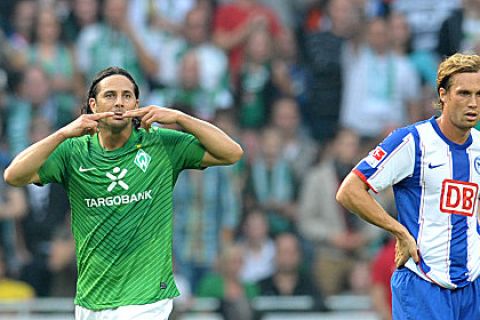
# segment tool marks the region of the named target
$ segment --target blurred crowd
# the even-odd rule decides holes
[[[393,129],[434,115],[436,68],[441,59],[456,52],[480,52],[480,1],[473,0],[52,0],[13,0],[0,2],[0,173],[20,151],[77,117],[85,101],[86,89],[96,71],[111,65],[125,67],[141,86],[140,104],[176,108],[216,124],[241,143],[245,151],[245,158],[235,166],[183,172],[177,182],[174,200],[174,248],[175,270],[185,309],[190,296],[216,297],[224,301],[223,312],[243,315],[238,319],[250,319],[249,299],[261,295],[309,295],[315,297],[315,308],[324,309],[323,299],[327,296],[347,292],[366,294],[373,291],[380,312],[387,312],[388,280],[393,269],[391,240],[385,233],[362,222],[337,204],[334,195],[340,182],[366,153]],[[15,295],[22,297],[73,296],[75,287],[74,247],[69,225],[69,208],[65,193],[56,185],[10,188],[0,180],[0,241],[3,264],[0,269],[0,297]],[[395,215],[391,193],[387,192],[376,196]]]

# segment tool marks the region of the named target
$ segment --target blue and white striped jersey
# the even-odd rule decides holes
[[[424,279],[445,288],[453,289],[464,286],[475,280],[480,274],[480,232],[479,215],[477,211],[480,179],[480,132],[475,129],[471,129],[471,134],[466,143],[459,145],[447,139],[441,131],[435,119],[426,120],[394,131],[355,167],[354,171],[375,193],[393,184],[399,222],[406,227],[416,240],[421,258],[417,265],[411,257],[405,266]]]

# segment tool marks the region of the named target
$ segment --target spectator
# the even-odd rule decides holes
[[[296,185],[291,167],[283,155],[283,150],[284,146],[281,134],[278,129],[268,127],[262,131],[259,145],[260,149],[250,166],[245,193],[245,206],[247,211],[254,207],[259,207],[267,214],[269,225],[270,234],[274,236],[279,233],[287,231],[292,232],[296,230]]]
[[[57,98],[52,92],[51,87],[51,79],[41,66],[35,65],[28,65],[18,77],[17,82],[14,86],[14,94],[8,98],[8,116],[7,137],[11,155],[15,155],[30,144],[29,132],[33,118],[37,115],[41,115],[46,118],[52,127],[56,128],[58,119],[58,110],[59,106]]]
[[[2,257],[4,260],[5,266],[3,264],[4,272],[10,274],[18,274],[18,266],[19,264],[16,252],[15,220],[24,216],[26,212],[26,204],[24,190],[8,186],[2,178],[0,181],[0,246],[2,249]],[[0,173],[2,176],[7,163],[0,163]]]
[[[132,28],[127,18],[128,1],[124,0],[105,0],[103,3],[103,22],[87,27],[81,31],[77,44],[76,54],[80,71],[88,81],[92,80],[97,71],[109,66],[114,65],[122,67],[128,70],[138,82],[142,89],[147,86],[147,77],[155,75],[157,71],[157,64],[150,53],[143,45],[144,41],[140,39],[142,33]]]
[[[308,103],[308,94],[307,90],[308,80],[310,76],[310,72],[306,69],[306,64],[299,51],[297,38],[292,29],[285,29],[281,36],[277,41],[277,59],[275,59],[276,67],[274,64],[274,69],[281,73],[276,77],[284,77],[290,80],[287,87],[283,91],[290,96],[294,97],[300,107],[300,110],[302,115],[306,113],[309,106]],[[302,119],[302,123],[306,124],[308,119]]]
[[[273,103],[272,110],[271,125],[278,129],[285,146],[283,150],[284,156],[291,165],[297,181],[302,181],[309,169],[315,161],[318,155],[318,149],[316,144],[301,125],[300,110],[297,101],[291,98],[280,98]]]
[[[221,48],[228,52],[230,69],[234,85],[237,83],[237,78],[244,60],[244,50],[248,39],[254,30],[262,29],[267,31],[270,36],[277,38],[281,33],[282,27],[277,17],[270,8],[258,4],[256,0],[235,0],[230,3],[220,5],[216,13],[214,20],[214,29],[213,38],[215,43]]]
[[[26,283],[12,279],[7,276],[6,269],[7,260],[4,254],[2,247],[0,245],[0,302],[3,302],[15,300],[27,300],[31,299],[35,297],[35,292],[33,288]]]
[[[32,39],[34,23],[34,18],[38,8],[38,3],[34,0],[20,0],[16,2],[14,9],[12,17],[11,15],[12,23],[11,21],[12,30],[9,31],[8,36],[10,42],[13,48],[25,54],[27,50],[31,43]]]
[[[53,275],[51,281],[50,296],[55,297],[74,297],[76,288],[77,270],[75,255],[75,245],[68,217],[65,222],[55,229],[52,238],[51,248],[48,263],[48,269]]]
[[[172,87],[179,84],[178,73],[178,67],[182,59],[191,49],[195,49],[199,64],[199,72],[200,84],[203,90],[217,91],[229,89],[228,74],[228,58],[222,50],[210,42],[210,14],[208,10],[202,7],[195,7],[187,13],[185,19],[183,37],[168,38],[161,42],[157,43],[159,48],[154,51],[158,52],[159,64],[159,72],[156,80],[162,85]]]
[[[337,134],[335,138],[327,148],[320,162],[307,173],[300,192],[298,225],[301,234],[317,248],[314,271],[316,281],[325,295],[337,294],[354,288],[357,280],[352,276],[358,274],[356,270],[362,270],[364,264],[368,257],[365,247],[377,237],[378,233],[376,229],[364,223],[359,219],[347,212],[335,202],[335,194],[340,182],[351,170],[356,162],[359,151],[359,136],[349,129],[342,129]]]
[[[421,78],[422,85],[433,91],[436,86],[436,70],[439,60],[437,54],[428,50],[414,50],[412,46],[412,38],[411,31],[405,16],[398,12],[394,12],[388,16],[388,23],[389,33],[391,34],[392,48],[395,54],[408,59],[412,64]]]
[[[179,70],[179,81],[178,85],[161,89],[153,90],[148,100],[164,106],[181,105],[187,105],[191,108],[191,112],[197,117],[204,120],[212,121],[217,109],[226,109],[231,107],[233,100],[230,92],[225,88],[219,87],[212,90],[205,89],[202,85],[200,72],[202,71],[201,63],[205,63],[205,61],[200,61],[199,53],[195,48],[185,53],[180,61]]]
[[[67,248],[61,247],[64,242],[60,242],[60,233],[62,229],[69,229],[66,225],[69,212],[69,203],[66,193],[59,184],[49,184],[41,187],[32,184],[25,187],[27,198],[27,213],[19,222],[18,233],[20,237],[20,251],[23,262],[21,273],[21,279],[34,287],[38,296],[43,297],[50,296],[54,277],[68,262],[73,261],[73,241],[67,244]],[[31,122],[30,142],[34,143],[51,134],[51,128],[47,119],[36,116]],[[64,283],[65,288],[68,283]],[[67,252],[63,255],[63,251]]]
[[[352,1],[346,0],[332,0],[328,2],[327,12],[331,25],[329,29],[314,33],[308,36],[305,41],[306,51],[308,62],[308,66],[311,71],[311,78],[308,87],[309,94],[308,103],[309,106],[302,115],[306,122],[314,138],[319,142],[323,142],[333,137],[337,129],[340,115],[341,101],[343,84],[342,71],[342,63],[341,59],[344,42],[352,37],[361,30],[361,18],[360,12],[355,6]]]
[[[65,36],[66,42],[70,45],[74,45],[78,39],[78,37],[82,30],[89,26],[93,25],[99,22],[99,2],[96,0],[71,0],[71,9],[68,15],[62,24],[62,29]]]
[[[366,42],[357,49],[352,45],[347,47],[343,62],[344,72],[344,79],[343,96],[341,110],[341,122],[343,126],[351,128],[363,137],[376,139],[392,129],[418,119],[418,102],[420,98],[420,84],[418,76],[411,64],[405,58],[397,56],[392,52],[388,35],[388,27],[384,18],[374,18],[369,22],[367,27]],[[358,110],[363,110],[359,114]]]
[[[225,319],[234,320],[253,320],[253,311],[248,301],[259,294],[257,286],[251,283],[243,282],[240,277],[240,271],[242,267],[244,253],[242,247],[237,245],[228,245],[223,248],[218,260],[218,273],[205,276],[201,281],[197,293],[199,297],[213,297],[221,300],[221,313]]]
[[[237,89],[237,105],[241,126],[248,129],[258,129],[264,126],[267,122],[270,115],[270,111],[271,105],[275,97],[282,94],[291,91],[291,82],[289,78],[288,72],[275,69],[275,64],[272,64],[273,51],[272,40],[268,32],[264,30],[258,30],[252,32],[247,41],[245,52],[245,61],[241,68],[239,81],[239,85]]]
[[[311,277],[301,272],[301,250],[298,239],[295,235],[286,233],[277,236],[275,240],[276,248],[275,259],[276,265],[276,269],[273,275],[259,283],[261,295],[268,296],[311,296],[315,301],[313,309],[318,310],[325,310],[325,307],[322,295],[312,280]]]
[[[411,29],[412,36],[412,46],[414,50],[420,50],[435,51],[437,46],[438,36],[442,22],[448,17],[450,13],[461,5],[461,0],[424,0],[420,1],[414,0],[393,0],[391,3],[391,8],[392,12],[399,12],[405,15]]]
[[[5,75],[1,77],[7,76],[7,73],[18,72],[27,65],[27,56],[25,52],[15,48],[9,40],[1,28],[0,30],[0,67]],[[4,85],[6,84],[5,79],[2,78],[2,84]]]
[[[155,0],[135,0],[130,1],[129,16],[133,28],[141,32],[151,28],[161,30],[172,36],[180,35],[183,30],[183,22],[188,12],[195,7],[196,0],[177,0],[173,1]]]
[[[203,171],[185,171],[179,176],[174,193],[174,234],[175,239],[173,243],[176,271],[186,277],[194,292],[198,287],[198,283],[201,278],[213,270],[215,261],[223,244],[232,243],[234,231],[237,227],[237,222],[239,217],[240,205],[230,176],[232,168],[228,167],[213,167]]]
[[[476,54],[480,53],[480,33],[479,29],[480,23],[480,2],[476,0],[462,0],[463,6],[452,11],[446,20],[444,20],[441,26],[438,36],[438,41],[437,52],[442,58],[450,56],[458,52],[462,52],[468,54]]]
[[[241,277],[243,281],[255,283],[272,275],[274,270],[274,264],[275,248],[273,240],[268,236],[268,223],[265,214],[259,209],[254,208],[246,214],[243,224],[243,231],[240,237],[240,242],[244,249],[244,261],[241,273]]]
[[[214,124],[236,140],[243,144],[243,141],[241,141],[241,132],[236,121],[234,110],[230,108],[231,109],[218,109],[215,115]],[[242,194],[245,186],[246,180],[246,160],[243,156],[239,161],[231,166],[233,170],[229,170],[230,178],[232,181],[235,192],[239,201],[240,210],[243,211]]]
[[[392,238],[385,243],[374,258],[371,268],[371,278],[372,280],[371,297],[374,309],[380,317],[381,320],[392,320],[392,297],[391,286],[390,284],[392,275],[396,268],[394,260],[395,254],[395,240]]]
[[[55,95],[58,103],[57,118],[57,125],[62,126],[72,121],[74,117],[75,99],[74,94],[84,87],[80,85],[75,86],[76,68],[72,50],[65,45],[60,37],[60,22],[56,15],[55,10],[51,7],[43,7],[39,11],[35,25],[35,35],[33,43],[28,52],[29,59],[29,63],[39,65],[50,76],[52,94]]]

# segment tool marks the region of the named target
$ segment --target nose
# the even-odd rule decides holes
[[[473,94],[471,97],[471,98],[469,102],[468,107],[473,108],[477,108],[479,104],[479,102],[480,96],[476,94]]]
[[[124,105],[124,101],[123,101],[124,99],[122,95],[118,95],[115,101],[115,106],[122,106]]]

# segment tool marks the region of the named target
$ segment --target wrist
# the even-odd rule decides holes
[[[188,115],[183,112],[179,110],[175,110],[176,115],[175,122],[181,126],[188,117]]]
[[[53,134],[53,135],[56,140],[60,143],[69,138],[65,131],[62,129],[58,130]]]
[[[399,224],[399,227],[393,230],[391,230],[391,232],[397,239],[402,240],[403,240],[409,237],[410,235],[410,234],[406,228],[402,225]]]

